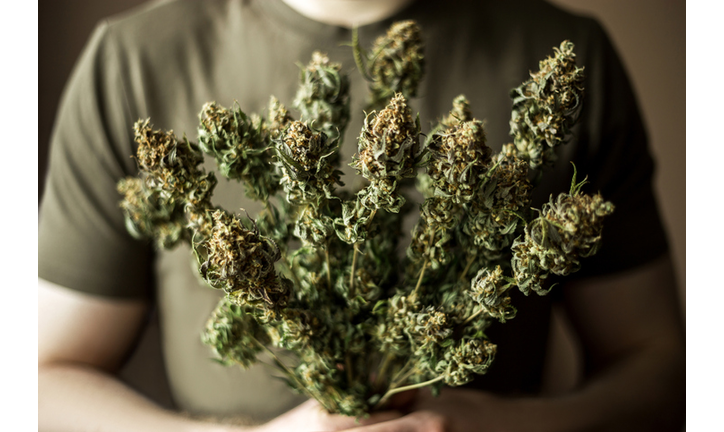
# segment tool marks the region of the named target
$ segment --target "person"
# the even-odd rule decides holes
[[[58,113],[52,142],[48,180],[40,211],[38,271],[39,277],[39,429],[44,430],[306,431],[352,429],[362,432],[411,431],[681,430],[684,417],[684,335],[666,238],[652,190],[653,162],[648,152],[644,129],[626,74],[606,34],[594,20],[569,14],[543,1],[321,0],[217,0],[200,2],[174,1],[153,3],[98,25],[69,82]],[[561,148],[560,161],[572,160],[590,180],[589,191],[599,191],[617,206],[604,231],[604,247],[548,297],[513,297],[519,316],[489,332],[500,352],[489,372],[470,386],[443,389],[438,398],[423,390],[358,424],[352,419],[323,413],[316,404],[291,393],[261,365],[247,371],[215,365],[198,335],[221,294],[201,284],[193,272],[189,247],[159,251],[127,234],[115,186],[119,178],[136,173],[131,125],[139,118],[150,118],[155,127],[194,135],[201,106],[211,100],[229,106],[236,99],[244,112],[262,112],[271,94],[290,105],[296,89],[297,65],[318,49],[352,71],[351,28],[358,25],[360,41],[368,45],[394,21],[414,18],[424,31],[427,71],[413,108],[426,126],[449,110],[454,96],[466,94],[476,118],[485,119],[488,144],[496,151],[509,140],[510,91],[565,39],[575,42],[578,63],[586,68],[586,102],[572,142]],[[164,410],[122,383],[115,374],[144,324],[148,308],[155,303],[160,319],[165,366],[177,410]],[[564,307],[582,344],[584,379],[574,390],[554,397],[539,394],[551,309],[555,303]],[[572,169],[561,164],[546,174],[533,199],[538,207],[550,194],[568,190]],[[240,196],[239,185],[221,179],[213,197],[225,209],[245,208],[253,216],[260,208]],[[352,125],[361,125],[366,82],[360,75],[351,73]],[[258,425],[234,426],[192,419],[179,411],[203,415],[247,415]],[[357,126],[348,128],[341,160],[349,160],[355,150]]]

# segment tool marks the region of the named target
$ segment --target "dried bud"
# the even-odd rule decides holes
[[[222,289],[242,304],[262,305],[266,307],[284,307],[289,295],[289,284],[277,276],[273,264],[281,258],[280,251],[274,242],[258,233],[255,224],[250,230],[243,226],[240,219],[221,210],[213,212],[214,225],[211,234],[211,238],[195,247],[200,266],[200,272],[205,281],[213,288]]]
[[[385,104],[387,100],[398,92],[409,98],[417,96],[417,90],[424,74],[425,63],[424,58],[424,49],[420,27],[413,21],[401,21],[393,24],[385,35],[378,38],[372,46],[367,59],[367,74],[372,81],[370,85],[371,97],[371,109],[377,109]]]
[[[269,144],[265,131],[266,127],[262,118],[255,115],[248,116],[237,106],[231,111],[213,102],[204,105],[199,115],[200,123],[198,130],[199,144],[202,150],[214,157],[221,173],[227,178],[240,180],[244,182],[247,194],[250,198],[264,200],[278,191],[278,177],[274,171],[269,169],[271,164],[271,154],[268,150]]]
[[[286,193],[288,202],[295,204],[303,204],[317,202],[330,196],[336,184],[340,184],[340,171],[336,170],[330,163],[330,157],[338,151],[337,142],[329,141],[324,133],[316,132],[300,121],[293,121],[285,131],[281,139],[277,141],[277,152],[279,157],[282,174],[281,182]]]
[[[472,112],[467,98],[463,95],[458,95],[453,101],[453,107],[449,114],[439,122],[442,128],[449,129],[459,125],[459,124],[473,120]]]
[[[512,247],[514,255],[512,262],[516,280],[520,289],[526,294],[532,289],[541,295],[546,292],[540,285],[548,272],[565,276],[580,269],[580,259],[594,255],[599,249],[604,218],[613,212],[614,208],[612,203],[604,201],[599,194],[590,196],[579,192],[582,183],[573,187],[571,194],[560,194],[554,202],[551,196],[550,202],[544,205],[539,217],[527,224],[524,239],[517,238]]]
[[[511,304],[511,299],[507,292],[511,286],[505,278],[501,267],[497,265],[494,271],[486,268],[481,269],[473,279],[471,283],[471,289],[469,294],[476,303],[480,305],[487,314],[503,322],[514,317],[516,313],[516,309]]]
[[[350,116],[349,80],[346,74],[341,73],[341,64],[330,61],[326,54],[315,51],[312,55],[312,59],[308,65],[302,69],[300,77],[300,86],[293,104],[301,113],[301,119],[311,125],[316,129],[325,133],[330,141],[335,141],[343,136]]]
[[[491,150],[486,144],[486,138],[482,122],[475,120],[460,123],[446,130],[436,133],[431,140],[428,150],[432,156],[429,161],[427,171],[434,183],[440,194],[451,197],[456,203],[467,203],[474,197],[483,175],[487,172],[491,154]]]
[[[271,95],[268,110],[268,121],[267,128],[270,138],[273,140],[278,138],[293,120],[285,106],[275,97]]]
[[[574,45],[568,41],[563,41],[559,48],[554,48],[555,55],[540,62],[540,71],[531,74],[531,78],[510,92],[514,103],[510,123],[510,132],[520,157],[529,161],[531,168],[537,168],[544,165],[552,165],[556,158],[555,148],[565,142],[570,129],[577,119],[583,93],[583,68],[576,67],[575,62]]]
[[[329,216],[322,214],[318,208],[311,206],[304,206],[300,211],[294,227],[293,234],[302,241],[304,245],[309,245],[320,246],[326,244],[326,240],[334,233],[334,222]]]
[[[531,198],[532,186],[528,179],[528,163],[511,155],[508,159],[498,155],[499,162],[492,175],[478,191],[475,199],[471,201],[468,210],[468,216],[462,225],[462,231],[472,242],[476,246],[484,248],[483,252],[491,259],[501,256],[503,250],[509,246],[516,234],[516,229],[521,217],[520,213],[527,211]]]
[[[362,176],[371,181],[389,178],[399,179],[412,177],[414,173],[414,167],[419,151],[419,127],[414,119],[404,96],[398,93],[383,110],[378,113],[373,112],[366,117],[359,139],[359,154],[351,164]]]
[[[242,307],[234,304],[224,297],[219,303],[207,322],[206,327],[202,335],[202,343],[211,346],[221,362],[226,365],[237,364],[246,369],[256,363],[258,354],[264,350],[264,345],[268,344],[270,340],[263,328],[249,314],[244,312]]]
[[[493,360],[496,353],[497,347],[486,340],[478,339],[462,339],[452,349],[448,349],[445,353],[444,360],[440,361],[436,368],[436,372],[444,375],[444,381],[447,385],[456,386],[466,384],[474,379],[474,374],[485,374]]]
[[[187,194],[189,187],[193,187],[197,176],[202,172],[196,167],[203,162],[203,156],[196,146],[186,140],[179,142],[172,131],[153,130],[148,119],[144,121],[139,120],[134,124],[135,140],[139,146],[137,150],[137,159],[140,170],[148,174],[146,181],[149,188],[156,189],[161,196],[172,201],[182,201]]]
[[[136,177],[129,177],[119,181],[117,191],[125,197],[120,205],[123,211],[128,232],[134,237],[140,239],[153,239],[158,248],[169,249],[175,246],[181,240],[185,238],[185,217],[182,207],[171,204],[159,196],[158,192],[147,188],[143,180]]]

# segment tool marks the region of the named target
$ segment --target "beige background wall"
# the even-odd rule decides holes
[[[598,18],[610,34],[629,72],[639,99],[648,128],[653,152],[658,162],[656,184],[660,205],[670,235],[683,306],[685,301],[686,252],[685,247],[685,28],[686,0],[549,0],[563,7]],[[40,0],[39,8],[39,199],[42,194],[47,152],[47,143],[61,90],[80,51],[97,21],[103,17],[117,13],[144,2],[144,0]],[[163,370],[157,361],[142,361],[137,355],[125,372],[136,384],[144,391],[163,401],[169,401],[167,392],[154,384],[162,380]],[[552,390],[562,390],[572,385],[576,378],[575,350],[570,341],[563,337],[556,340],[558,370],[551,370],[556,381],[551,383]],[[154,329],[141,344],[141,353],[153,351],[157,334]],[[557,321],[557,335],[565,335],[562,323]]]

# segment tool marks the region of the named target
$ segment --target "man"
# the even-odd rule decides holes
[[[274,0],[248,1],[169,2],[151,6],[98,27],[71,81],[59,113],[53,144],[49,181],[41,212],[39,267],[39,417],[41,430],[245,430],[195,420],[161,409],[124,386],[113,375],[141,327],[151,297],[158,302],[167,370],[175,402],[183,410],[206,415],[245,414],[264,423],[257,430],[340,430],[359,426],[360,431],[599,430],[680,430],[683,417],[683,333],[664,235],[651,191],[652,163],[646,149],[645,136],[627,79],[607,38],[593,21],[568,15],[540,1],[479,2]],[[339,44],[351,40],[350,27],[359,25],[361,41],[369,43],[395,20],[412,18],[420,22],[426,42],[427,74],[413,108],[421,113],[423,126],[448,111],[453,97],[465,92],[476,118],[485,119],[489,143],[496,151],[508,140],[509,89],[519,84],[564,38],[572,40],[587,75],[585,107],[575,141],[560,150],[560,161],[572,160],[591,180],[590,191],[598,190],[617,207],[604,232],[604,246],[599,256],[584,262],[582,272],[557,289],[557,298],[514,298],[520,316],[491,331],[490,338],[499,345],[499,355],[490,373],[469,387],[444,389],[438,399],[421,390],[397,411],[381,412],[358,426],[351,419],[323,414],[314,401],[301,402],[260,367],[245,372],[213,366],[197,335],[219,295],[195,281],[188,248],[155,252],[126,234],[115,190],[116,180],[136,171],[130,126],[136,119],[150,117],[155,127],[193,134],[201,104],[214,99],[229,106],[236,97],[245,112],[260,112],[271,93],[289,104],[296,88],[295,60],[303,62],[318,48],[351,70],[351,50]],[[556,398],[538,397],[550,306],[555,301],[565,305],[585,353],[585,381],[576,390]],[[354,151],[366,83],[352,74],[353,116],[341,155],[347,161]],[[549,194],[567,190],[571,172],[560,163],[537,189],[536,202],[546,201]],[[238,186],[221,181],[214,196],[223,207],[256,213],[254,205],[239,198]]]

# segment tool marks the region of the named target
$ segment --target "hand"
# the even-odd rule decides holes
[[[421,391],[413,408],[418,413],[425,413],[429,416],[437,417],[443,421],[445,432],[474,432],[508,430],[514,430],[508,410],[510,406],[505,400],[492,394],[476,390],[460,388],[443,388],[438,397],[434,397],[429,390]]]
[[[386,422],[403,416],[400,412],[393,410],[383,411],[372,414],[368,418],[357,421],[355,418],[346,416],[327,413],[319,404],[317,401],[311,399],[255,430],[257,432],[285,432],[289,431],[300,432],[333,432],[361,427],[367,425],[372,425],[381,422]]]
[[[507,408],[511,407],[504,400],[490,394],[474,390],[454,388],[443,388],[439,397],[433,397],[428,389],[423,389],[419,391],[411,408],[412,412],[402,417],[364,427],[353,429],[354,432],[466,432],[495,431],[502,430],[505,424],[505,430],[511,430],[507,424],[509,420]]]

